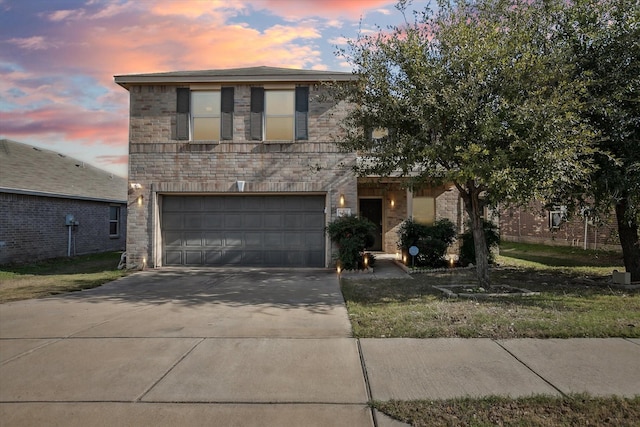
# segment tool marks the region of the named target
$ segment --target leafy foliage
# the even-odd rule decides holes
[[[595,212],[608,212],[615,206],[619,235],[627,271],[631,272],[633,280],[640,280],[640,44],[640,7],[637,0],[605,0],[596,2],[585,0],[576,0],[566,11],[558,39],[569,48],[564,60],[574,64],[574,79],[585,82],[584,91],[578,93],[585,103],[580,115],[599,131],[595,141],[597,149],[592,156],[596,167],[586,183],[575,182],[568,188],[560,188],[563,199],[589,206]]]
[[[365,265],[365,255],[367,258],[367,264],[372,267],[376,259],[370,254],[365,254],[365,249],[373,244],[375,240],[374,233],[377,226],[367,219],[352,215],[338,218],[333,221],[327,226],[326,231],[332,242],[336,243],[338,250],[338,260],[342,269],[348,270],[363,269]]]
[[[584,82],[574,79],[573,66],[562,58],[567,49],[551,37],[564,4],[561,0],[544,1],[491,0],[441,2],[437,12],[414,13],[414,22],[372,35],[363,35],[341,53],[353,66],[359,82],[338,87],[337,97],[358,106],[344,120],[346,138],[337,144],[345,150],[369,153],[358,166],[358,173],[386,176],[399,174],[411,178],[414,188],[428,182],[453,182],[460,192],[475,233],[477,277],[481,286],[489,287],[486,245],[483,239],[481,216],[486,205],[524,203],[532,197],[545,195],[560,182],[585,178],[590,170],[590,142],[592,133],[579,114],[583,101],[574,95],[584,90]],[[368,129],[383,128],[393,130],[388,138],[370,139]],[[404,15],[406,2],[400,2],[399,9]]]
[[[461,235],[461,241],[459,257],[459,263],[463,266],[469,265],[475,261],[475,247],[473,235],[470,228],[467,228],[467,231]],[[492,221],[483,220],[483,229],[485,237],[485,241],[488,254],[488,261],[491,265],[495,261],[494,256],[493,249],[498,247],[500,243],[500,235],[497,227]]]
[[[446,265],[445,255],[448,247],[454,242],[456,233],[454,224],[449,219],[442,219],[437,221],[432,225],[426,225],[415,222],[413,219],[409,218],[402,223],[399,229],[399,247],[404,254],[408,254],[408,250],[411,246],[415,246],[420,250],[415,259],[416,266],[441,267]]]

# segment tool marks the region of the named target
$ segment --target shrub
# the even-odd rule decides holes
[[[398,246],[404,254],[408,254],[408,249],[412,246],[418,247],[419,252],[415,259],[416,266],[441,267],[446,265],[445,255],[448,247],[453,243],[456,233],[454,224],[449,219],[442,219],[437,221],[432,225],[426,225],[418,223],[411,218],[404,221],[400,227],[399,232],[400,241]]]
[[[366,255],[369,267],[374,265],[375,259],[372,254],[366,254],[365,249],[373,244],[375,240],[374,233],[377,226],[367,219],[352,215],[338,218],[333,221],[326,227],[326,231],[330,238],[338,247],[338,259],[342,269],[348,270],[363,269],[365,264],[364,259]]]
[[[475,249],[473,236],[470,224],[467,224],[467,231],[460,236],[461,240],[462,240],[460,248],[459,261],[460,265],[465,266],[476,262],[475,255]],[[495,263],[493,249],[498,247],[500,242],[500,236],[496,225],[492,221],[483,220],[483,226],[488,252],[488,260],[489,264]]]

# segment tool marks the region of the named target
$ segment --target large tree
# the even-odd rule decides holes
[[[580,82],[571,78],[574,74],[571,64],[561,59],[565,53],[553,37],[553,31],[562,8],[561,1],[462,0],[439,2],[437,11],[417,13],[402,26],[384,29],[373,35],[362,35],[341,53],[350,61],[358,78],[357,84],[343,87],[340,97],[356,106],[345,120],[346,138],[338,143],[345,150],[362,152],[364,157],[357,167],[360,174],[399,175],[410,177],[414,187],[430,182],[451,182],[459,190],[471,223],[475,246],[477,275],[480,286],[491,287],[482,217],[487,206],[503,203],[520,203],[549,192],[552,186],[584,176],[588,171],[589,129],[581,124],[579,99],[573,95],[582,90]],[[385,138],[371,138],[371,129],[388,129],[390,134]],[[399,2],[398,9],[407,14],[406,2]]]
[[[584,103],[582,114],[598,132],[594,140],[596,147],[593,158],[597,167],[591,175],[587,184],[573,189],[573,196],[585,196],[583,202],[595,203],[596,212],[615,210],[619,235],[626,270],[631,273],[632,281],[640,281],[640,240],[639,236],[640,216],[640,2],[636,0],[575,0],[566,10],[559,41],[564,41],[571,49],[565,59],[574,65],[575,78],[584,82],[586,90],[580,93]]]

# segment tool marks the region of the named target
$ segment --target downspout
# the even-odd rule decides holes
[[[68,246],[67,257],[71,257],[71,253],[72,237],[72,225],[67,225],[68,229]]]
[[[585,215],[584,230],[584,238],[583,249],[586,250],[587,248],[588,230],[588,217],[589,216]]]

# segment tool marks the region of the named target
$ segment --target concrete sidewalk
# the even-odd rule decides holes
[[[139,273],[95,289],[56,297],[0,305],[0,417],[3,426],[40,425],[176,425],[277,426],[285,425],[389,427],[400,424],[372,411],[366,406],[369,399],[442,399],[465,396],[504,395],[514,397],[541,394],[558,395],[575,392],[627,396],[640,395],[640,339],[602,339],[536,340],[442,339],[354,339],[335,273],[327,270],[278,271],[196,270],[169,269]]]

